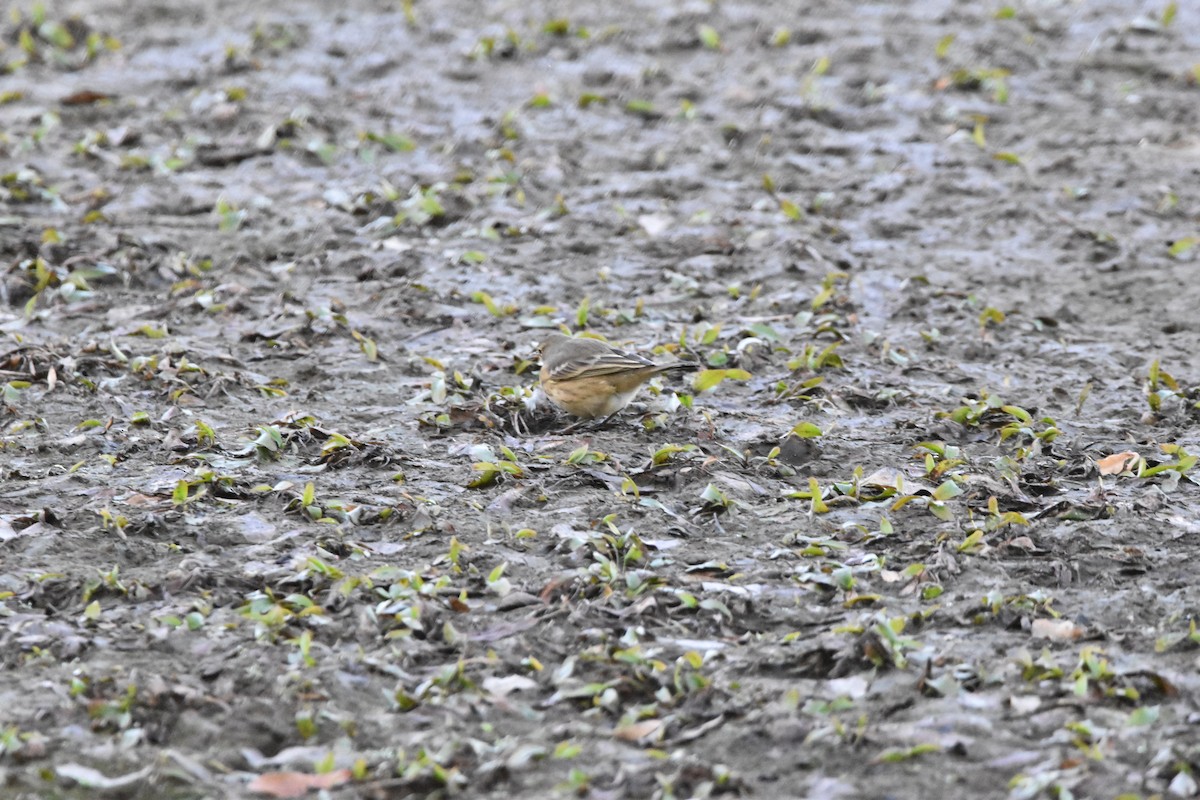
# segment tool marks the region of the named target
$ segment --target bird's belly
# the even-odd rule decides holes
[[[606,401],[593,417],[606,417],[614,414],[626,406],[637,392],[636,386],[633,390],[615,393],[609,396]]]
[[[614,414],[628,404],[637,391],[637,387],[623,392],[612,391],[611,384],[606,391],[597,391],[589,394],[576,391],[568,393],[562,392],[557,398],[549,394],[554,403],[573,416],[583,419],[595,419],[607,417]]]

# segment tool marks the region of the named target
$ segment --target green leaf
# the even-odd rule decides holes
[[[699,497],[709,503],[724,505],[730,504],[727,498],[714,484],[709,483],[701,493]]]
[[[174,505],[179,506],[187,502],[189,494],[189,483],[185,480],[179,480],[172,494],[172,501]]]
[[[502,312],[495,302],[491,295],[483,291],[476,291],[470,296],[472,301],[483,304],[490,314],[497,317],[503,316]]]
[[[990,323],[1000,324],[1006,320],[1006,315],[998,309],[991,307],[987,307],[979,314],[979,323],[980,327],[985,327]]]
[[[362,335],[359,339],[360,348],[367,360],[372,363],[376,362],[378,358],[378,351],[377,346],[373,339]]]
[[[1003,405],[1001,410],[1009,414],[1024,424],[1028,424],[1032,423],[1032,416],[1025,410],[1019,407],[1012,405]]]
[[[709,598],[704,600],[700,601],[699,606],[700,609],[716,611],[730,621],[733,619],[733,614],[725,604],[718,599],[714,598]],[[700,665],[698,664],[693,666],[697,669]]]
[[[590,450],[589,446],[585,443],[574,450],[568,455],[567,463],[573,465],[577,465],[589,460]]]
[[[1192,236],[1179,239],[1171,243],[1167,253],[1173,257],[1179,256],[1186,252],[1196,245],[1200,243],[1200,237],[1196,237]]]
[[[803,439],[808,439],[820,437],[824,434],[819,427],[810,422],[803,422],[796,425],[791,431],[792,434]]]
[[[780,335],[770,326],[763,323],[754,323],[745,328],[759,338],[765,339],[772,342],[779,342],[781,339]]]
[[[657,113],[651,101],[639,99],[629,101],[626,105],[626,110],[632,113],[644,116],[653,116]]]
[[[467,483],[467,487],[472,489],[481,488],[485,488],[494,484],[498,481],[499,477],[503,474],[501,469],[496,463],[490,462],[476,462],[471,467],[480,474]]]
[[[697,33],[699,39],[704,46],[709,49],[716,50],[720,49],[721,45],[721,39],[719,33],[712,26],[705,24],[698,26]]]
[[[657,449],[652,456],[652,463],[656,466],[660,466],[668,462],[676,454],[682,452],[688,452],[697,450],[697,446],[690,444],[685,445],[669,444]]]
[[[935,501],[931,501],[928,507],[929,511],[937,518],[945,522],[949,522],[953,520],[953,515],[949,508],[943,502]]]
[[[398,133],[385,133],[381,134],[372,132],[368,132],[365,138],[370,141],[382,144],[389,149],[395,152],[405,152],[412,151],[415,147],[415,143],[407,137]]]
[[[580,755],[583,750],[582,746],[568,741],[563,741],[556,746],[551,757],[562,760],[572,759]]]
[[[933,498],[935,501],[942,502],[961,495],[964,491],[952,479],[948,479],[933,491]]]
[[[938,60],[944,60],[948,54],[950,48],[956,38],[955,34],[947,34],[939,40],[935,48],[935,55]]]
[[[873,759],[874,763],[895,763],[913,759],[929,753],[941,752],[941,748],[937,744],[929,743],[917,744],[911,748],[889,748],[883,751]]]
[[[957,548],[957,552],[971,552],[977,549],[983,544],[984,534],[982,530],[974,530]]]
[[[749,372],[739,369],[706,369],[696,374],[693,380],[693,387],[696,392],[702,392],[712,389],[726,379],[738,381],[748,380],[752,377]]]
[[[1131,726],[1145,726],[1153,724],[1159,720],[1160,706],[1144,706],[1136,709],[1130,714],[1126,723]]]
[[[1177,13],[1178,7],[1176,0],[1171,0],[1164,9],[1160,18],[1160,23],[1163,28],[1169,27],[1175,19]]]
[[[813,514],[821,514],[826,513],[830,510],[823,500],[822,495],[817,479],[814,477],[809,477],[809,490],[811,506],[811,510]]]

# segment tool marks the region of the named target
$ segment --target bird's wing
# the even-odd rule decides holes
[[[574,358],[553,366],[548,371],[548,378],[559,381],[618,374],[655,367],[655,363],[640,356],[610,349],[578,358]]]

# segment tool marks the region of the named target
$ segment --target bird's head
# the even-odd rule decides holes
[[[554,332],[547,335],[537,347],[536,351],[539,356],[543,355],[549,348],[567,341],[573,338],[559,332]]]

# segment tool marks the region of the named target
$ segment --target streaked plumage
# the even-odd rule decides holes
[[[690,368],[689,362],[658,364],[641,356],[620,350],[596,339],[571,337],[560,333],[552,333],[545,339],[539,349],[542,362],[540,382],[545,393],[556,405],[571,415],[584,419],[608,418],[617,413],[633,398],[641,384],[655,375],[669,370]]]

